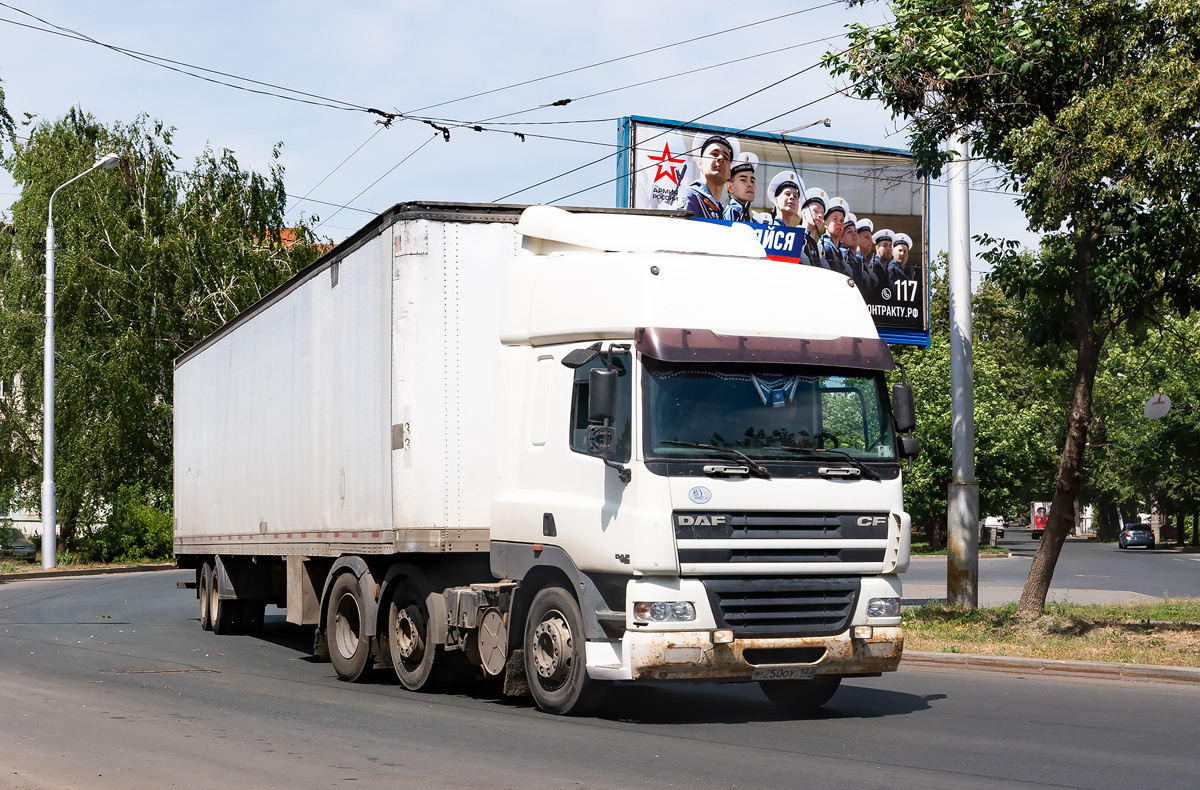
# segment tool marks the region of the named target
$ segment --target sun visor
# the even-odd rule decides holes
[[[874,370],[893,370],[895,362],[886,342],[878,338],[843,337],[820,339],[769,337],[746,335],[723,335],[704,329],[647,328],[639,326],[634,334],[637,352],[653,359],[670,362],[750,363],[793,364]]]

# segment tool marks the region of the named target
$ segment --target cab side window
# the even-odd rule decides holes
[[[614,426],[617,439],[617,450],[612,460],[622,464],[631,461],[632,386],[631,367],[631,354],[619,353],[613,356],[613,366],[618,372],[618,401]],[[574,379],[572,391],[570,448],[575,452],[586,454],[587,446],[589,376],[591,369],[604,368],[604,363],[599,357],[574,370]]]

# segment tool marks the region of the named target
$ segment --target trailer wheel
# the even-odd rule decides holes
[[[240,621],[239,615],[240,609],[238,601],[220,599],[218,593],[218,570],[213,566],[209,579],[209,617],[213,632],[219,635],[227,635],[237,633]]]
[[[369,640],[363,633],[363,606],[359,596],[357,580],[353,574],[346,573],[339,576],[334,583],[328,603],[326,622],[330,659],[339,678],[348,681],[358,681],[364,674],[370,661]]]
[[[434,663],[439,657],[437,647],[428,642],[428,616],[424,606],[412,588],[406,585],[397,587],[389,606],[388,623],[388,638],[393,665],[400,683],[406,688],[413,691],[429,690],[434,676]]]
[[[819,675],[810,680],[760,681],[760,687],[769,700],[778,706],[791,712],[805,714],[814,712],[832,698],[840,686],[841,676],[833,675]]]
[[[597,683],[589,679],[586,671],[585,640],[581,615],[575,599],[570,592],[558,585],[541,589],[533,598],[526,622],[524,645],[526,672],[529,690],[536,704],[544,711],[555,714],[580,714],[589,709],[596,700]]]
[[[204,563],[200,570],[198,582],[198,593],[200,608],[200,627],[207,632],[213,630],[211,610],[210,590],[213,584],[212,569],[208,563]]]

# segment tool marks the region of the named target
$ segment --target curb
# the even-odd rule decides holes
[[[68,577],[90,576],[179,569],[175,563],[168,564],[119,566],[90,569],[64,569],[46,570],[28,573],[0,574],[0,583],[15,581]]]
[[[952,668],[1013,674],[1032,674],[1050,677],[1069,677],[1151,682],[1200,683],[1200,668],[1080,661],[1068,660],[912,651],[905,650],[902,657],[901,666],[932,668]]]

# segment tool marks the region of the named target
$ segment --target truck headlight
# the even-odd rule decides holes
[[[887,598],[873,598],[869,600],[867,613],[868,617],[898,617],[900,614],[900,598],[892,597]]]
[[[635,617],[640,620],[656,622],[677,622],[692,621],[696,619],[696,611],[694,605],[690,602],[660,602],[636,602],[634,606]]]

